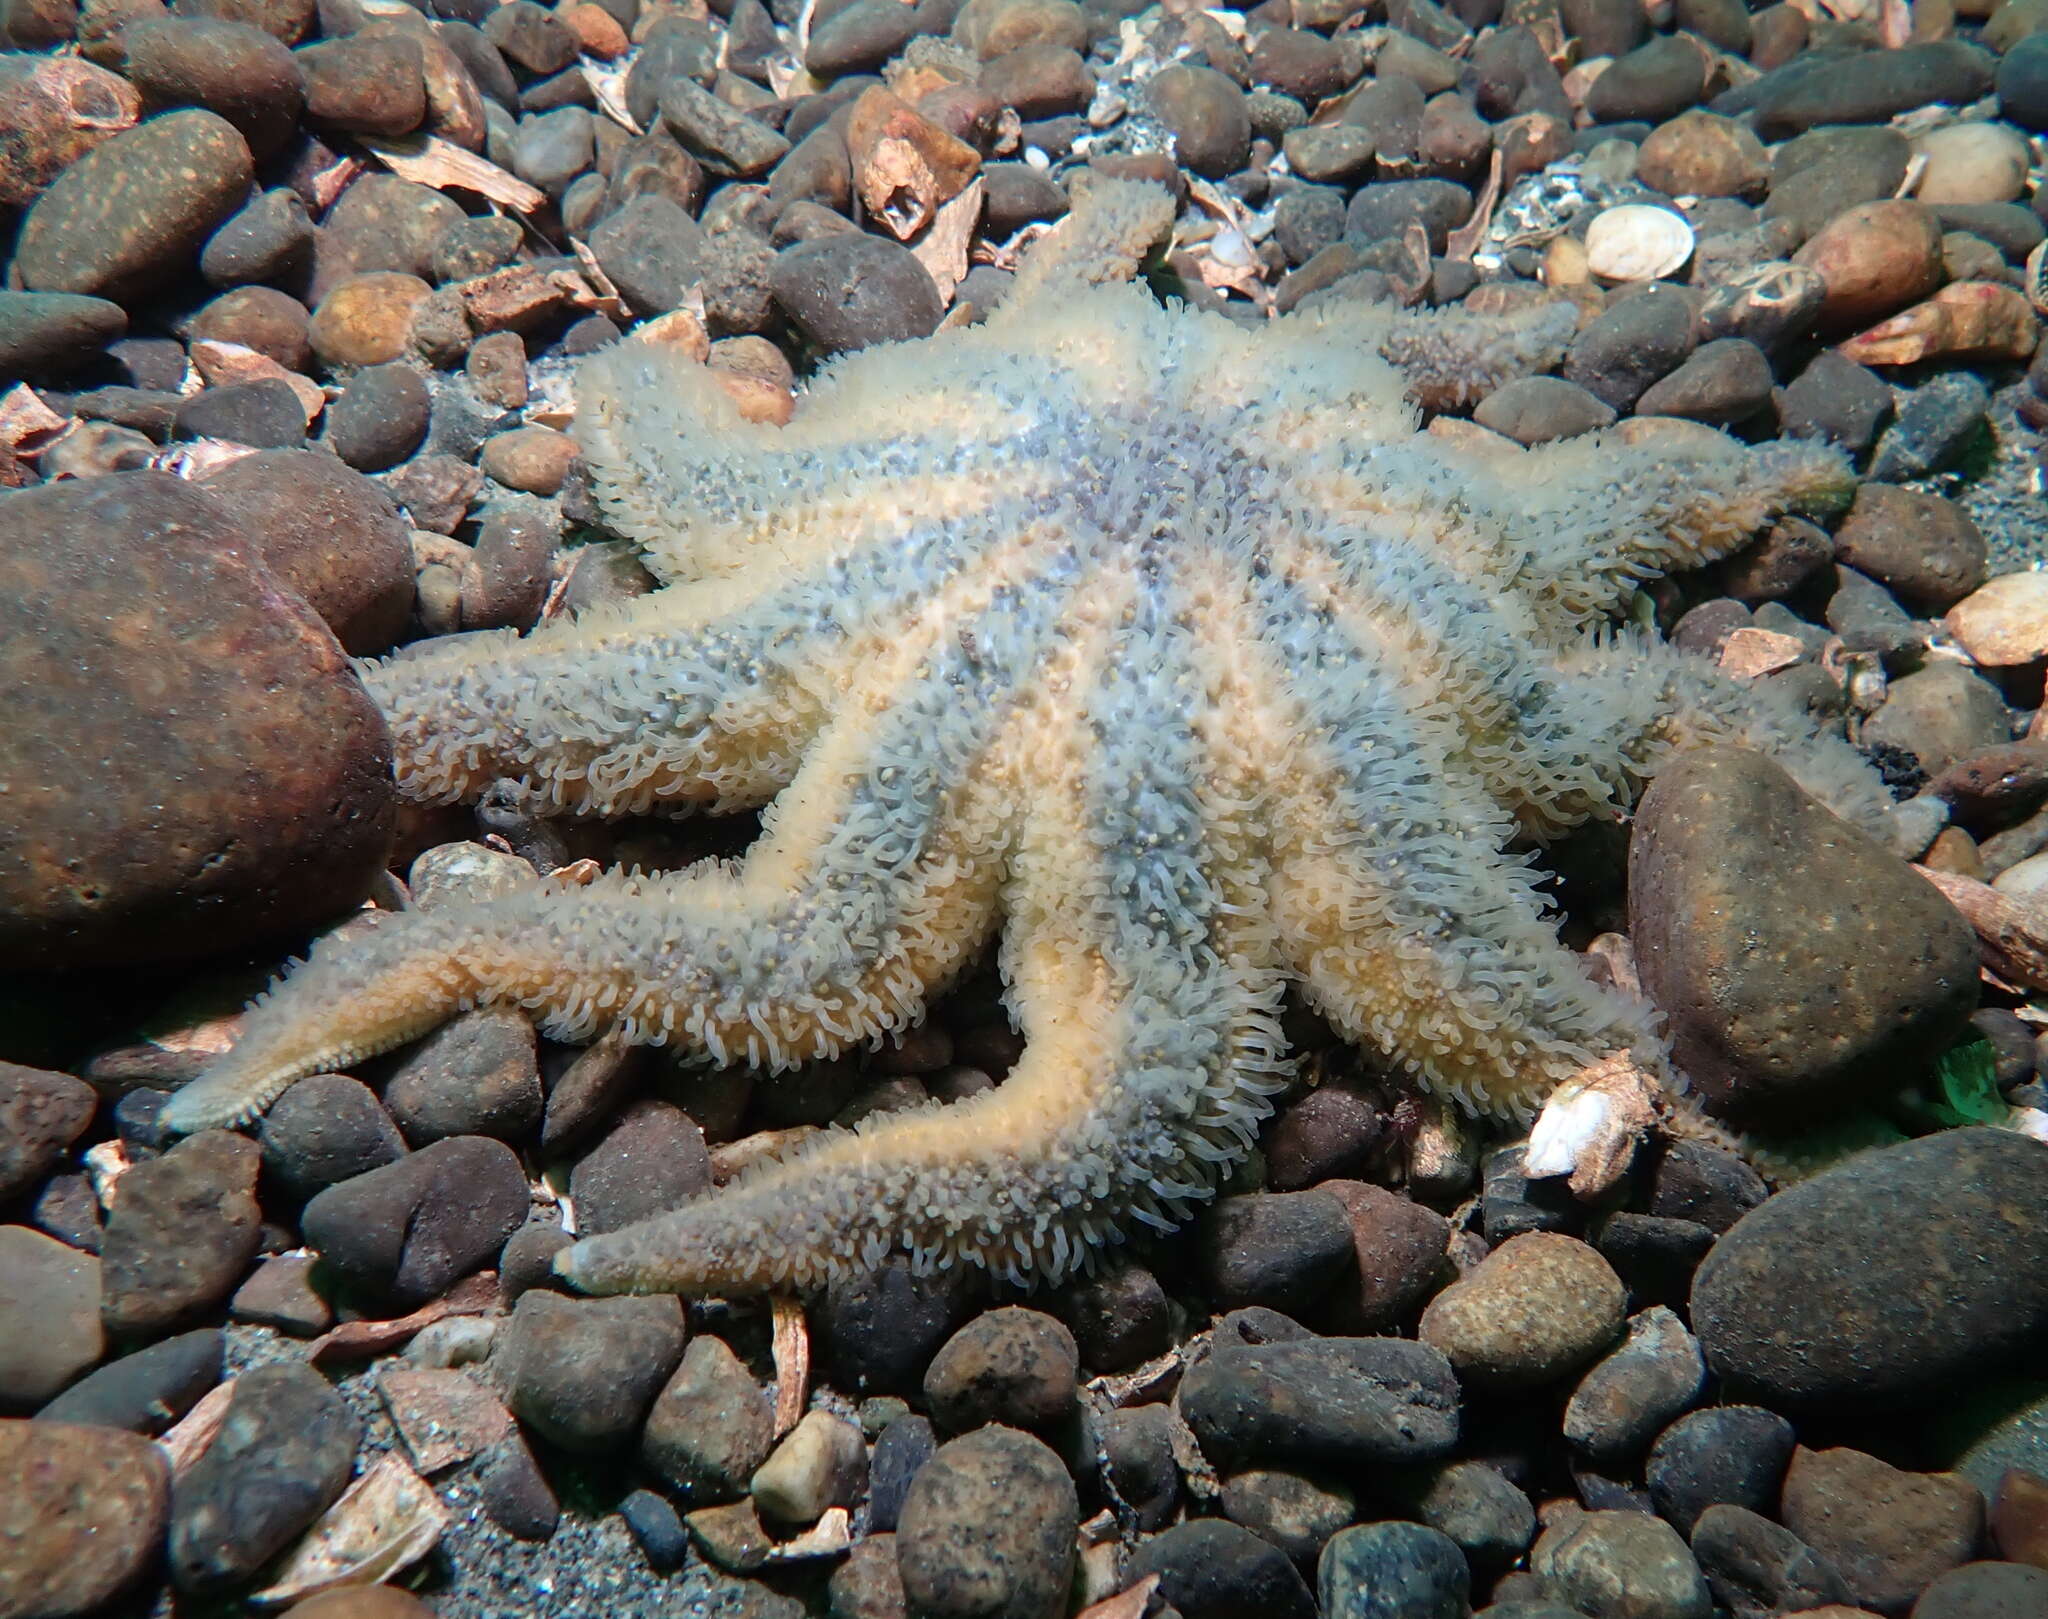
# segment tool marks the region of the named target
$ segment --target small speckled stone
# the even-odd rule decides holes
[[[538,1289],[523,1294],[493,1347],[492,1365],[502,1377],[508,1404],[521,1421],[552,1443],[583,1454],[603,1455],[631,1445],[657,1395],[681,1359],[685,1332],[681,1307],[673,1295],[576,1300]]]
[[[1832,1564],[1842,1577],[1850,1599],[1887,1614],[1901,1614],[1934,1578],[1970,1560],[1981,1539],[1985,1504],[1977,1488],[1959,1475],[1910,1473],[1849,1447],[1815,1451],[1802,1448],[1795,1453],[1785,1480],[1780,1516],[1785,1526]]]
[[[1709,1619],[1713,1606],[1708,1586],[1684,1540],[1663,1520],[1638,1512],[1598,1511],[1575,1515],[1544,1531],[1531,1554],[1530,1566],[1548,1596],[1582,1612],[1606,1619]]]
[[[1672,1311],[1659,1305],[1629,1320],[1625,1341],[1586,1371],[1567,1404],[1563,1424],[1564,1435],[1580,1453],[1596,1463],[1619,1461],[1639,1454],[1661,1428],[1700,1397],[1707,1373],[1698,1343]]]
[[[108,1611],[111,1603],[138,1580],[157,1555],[169,1505],[170,1479],[166,1453],[148,1440],[114,1430],[42,1421],[0,1421],[0,1584],[0,1612],[43,1619],[80,1619]]]
[[[1645,1468],[1650,1495],[1659,1513],[1688,1534],[1701,1513],[1714,1504],[1727,1504],[1762,1513],[1773,1509],[1795,1442],[1793,1426],[1780,1415],[1757,1406],[1727,1405],[1691,1412],[1675,1421],[1654,1442]]]
[[[992,1422],[1045,1433],[1070,1418],[1076,1409],[1079,1359],[1072,1333],[1054,1317],[1032,1310],[1008,1306],[977,1316],[950,1339],[934,1357],[924,1379],[924,1391],[935,1421],[958,1432]]]
[[[260,1153],[255,1143],[232,1132],[208,1130],[184,1140],[160,1158],[135,1165],[123,1176],[103,1241],[103,1317],[111,1334],[155,1338],[223,1301],[241,1280],[260,1242],[261,1213],[254,1196]]]
[[[1435,1529],[1416,1523],[1389,1522],[1356,1526],[1342,1531],[1325,1546],[1317,1569],[1317,1591],[1324,1619],[1461,1619],[1469,1610],[1470,1575],[1462,1552],[1450,1538]]]
[[[1282,1552],[1251,1531],[1231,1522],[1204,1519],[1185,1522],[1139,1545],[1125,1573],[1131,1581],[1159,1575],[1159,1595],[1186,1619],[1230,1619],[1236,1615],[1256,1614],[1274,1619],[1313,1619],[1315,1605],[1301,1576]]]
[[[1564,1376],[1581,1367],[1615,1340],[1622,1328],[1626,1294],[1609,1264],[1590,1246],[1557,1233],[1533,1232],[1512,1238],[1486,1258],[1469,1276],[1439,1294],[1424,1312],[1419,1329],[1421,1340],[1445,1353],[1461,1378],[1481,1387],[1504,1389],[1533,1387]]]
[[[29,1409],[49,1399],[100,1359],[106,1346],[101,1317],[101,1260],[25,1226],[0,1225],[0,1295],[8,1302],[0,1314],[0,1409]]]
[[[914,1478],[898,1522],[897,1547],[904,1591],[912,1612],[929,1619],[1054,1619],[1065,1610],[1080,1514],[1073,1482],[1053,1451],[1036,1438],[992,1425],[943,1445]]]

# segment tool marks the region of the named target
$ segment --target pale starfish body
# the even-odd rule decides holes
[[[1117,285],[1169,220],[1158,192],[1105,182],[1020,272],[1014,300],[983,325],[857,355],[827,370],[786,429],[744,422],[701,366],[630,340],[586,365],[578,432],[607,515],[669,583],[643,601],[536,631],[431,642],[365,672],[392,723],[402,787],[423,800],[467,800],[510,778],[541,808],[592,813],[767,803],[761,840],[743,861],[410,915],[313,955],[251,1018],[240,1045],[165,1111],[178,1131],[245,1121],[297,1077],[402,1043],[471,1004],[518,1003],[569,1040],[611,1029],[774,1070],[905,1029],[1001,926],[1001,963],[1028,1047],[1004,1083],[964,1103],[881,1116],[653,1221],[576,1244],[558,1263],[580,1288],[734,1293],[815,1284],[906,1249],[922,1266],[963,1261],[1054,1280],[1136,1226],[1168,1227],[1213,1191],[1249,1147],[1286,1068],[1276,1012],[1291,980],[1346,1034],[1467,1107],[1516,1118],[1611,1051],[1660,1062],[1648,1009],[1591,981],[1557,936],[1514,841],[1620,810],[1674,745],[1719,738],[1767,748],[1842,812],[1874,821],[1885,801],[1857,755],[1797,713],[1658,646],[1603,629],[1644,575],[1729,552],[1779,511],[1841,499],[1848,477],[1821,449],[1746,450],[1704,429],[1634,446],[1614,436],[1490,462],[1420,432],[1390,354],[1438,400],[1554,357],[1570,324],[1551,308],[1492,325],[1346,304],[1251,331]]]

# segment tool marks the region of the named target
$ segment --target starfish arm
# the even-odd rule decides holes
[[[1149,253],[1168,235],[1174,220],[1173,196],[1160,184],[1084,175],[1076,186],[1072,209],[1051,234],[1034,246],[1020,265],[1007,298],[988,318],[999,328],[1041,308],[1051,307],[1101,285],[1129,280]]]
[[[1514,569],[1513,579],[1502,579],[1559,624],[1582,630],[1610,620],[1642,580],[1666,571],[1698,566],[1735,552],[1777,517],[1790,512],[1823,513],[1840,507],[1854,490],[1854,476],[1840,452],[1819,444],[1779,443],[1754,450],[1699,424],[1670,421],[1638,437],[1620,429],[1531,450],[1503,464],[1464,468],[1509,543],[1467,553],[1475,568]]]
[[[1045,707],[1020,725],[1015,756],[1033,784],[1009,888],[1004,963],[1028,1042],[1020,1064],[1001,1086],[965,1103],[888,1115],[757,1171],[723,1192],[621,1232],[585,1240],[557,1259],[557,1270],[583,1290],[742,1293],[815,1284],[874,1265],[900,1244],[922,1269],[972,1262],[1014,1279],[1057,1280],[1137,1222],[1162,1229],[1205,1197],[1249,1147],[1280,1070],[1279,979],[1270,928],[1250,894],[1212,876],[1242,865],[1248,850],[1224,845],[1235,819],[1206,798],[1202,743],[1182,713],[1186,693],[1156,656],[1122,645],[1083,683],[1088,711],[1076,726],[1055,673]],[[1124,635],[1142,642],[1161,632],[1141,600]],[[1122,610],[1112,591],[1096,605],[1098,626]]]
[[[1410,397],[1427,409],[1439,411],[1467,408],[1511,380],[1555,369],[1576,330],[1576,310],[1569,302],[1551,302],[1502,314],[1475,315],[1460,309],[1393,311],[1382,305],[1343,306],[1322,318],[1331,338],[1351,336],[1370,345],[1404,377]]]
[[[1284,954],[1339,1031],[1413,1070],[1430,1089],[1475,1110],[1523,1119],[1557,1086],[1596,1058],[1621,1047],[1655,1051],[1646,1008],[1594,985],[1555,934],[1530,873],[1505,850],[1516,823],[1455,760],[1463,739],[1448,707],[1406,703],[1377,650],[1359,645],[1290,580],[1277,573],[1256,582],[1254,605],[1267,630],[1255,643],[1270,649],[1257,710],[1271,717],[1264,729],[1280,740],[1268,773],[1273,867],[1272,904]]]
[[[1610,715],[1610,740],[1632,776],[1645,780],[1686,748],[1718,744],[1746,747],[1773,757],[1808,794],[1846,820],[1884,839],[1892,823],[1893,801],[1866,757],[1768,682],[1736,680],[1700,658],[1658,642],[1631,636],[1608,641],[1587,641],[1559,660],[1559,684],[1576,692],[1585,705]]]

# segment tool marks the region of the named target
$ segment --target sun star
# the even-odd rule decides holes
[[[364,670],[393,727],[401,788],[423,801],[470,801],[509,779],[535,808],[593,814],[766,805],[761,838],[743,860],[400,915],[363,936],[324,944],[251,1013],[239,1045],[165,1110],[179,1132],[246,1122],[299,1076],[356,1063],[483,1002],[524,1006],[558,1039],[621,1034],[776,1070],[904,1030],[994,936],[1026,1053],[994,1090],[840,1129],[675,1211],[568,1248],[557,1264],[578,1288],[731,1294],[814,1285],[906,1249],[920,1266],[969,1261],[1008,1275],[1056,1280],[1123,1235],[1173,1226],[1241,1160],[1287,1071],[1277,1014],[1290,981],[1348,1037],[1467,1109],[1518,1119],[1618,1051],[1655,1072],[1662,1061],[1647,1007],[1596,984],[1560,942],[1520,846],[1622,808],[1675,746],[1727,739],[1766,749],[1842,813],[1873,822],[1885,801],[1855,753],[1767,695],[1611,624],[1643,577],[1729,553],[1778,513],[1843,500],[1850,478],[1833,453],[1791,444],[1752,449],[1688,424],[1491,455],[1423,430],[1406,392],[1443,405],[1556,359],[1572,325],[1559,305],[1493,319],[1341,301],[1252,329],[1124,284],[1172,220],[1163,192],[1099,181],[1020,269],[1012,298],[983,323],[842,358],[820,373],[785,428],[744,421],[707,369],[653,342],[623,341],[584,366],[577,433],[604,510],[667,583],[648,598],[535,630],[432,641]]]

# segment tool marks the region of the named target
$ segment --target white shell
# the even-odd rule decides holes
[[[1623,282],[1658,279],[1676,272],[1691,256],[1695,241],[1694,229],[1678,214],[1659,206],[1634,204],[1608,208],[1593,220],[1584,241],[1590,269],[1604,280]]]

